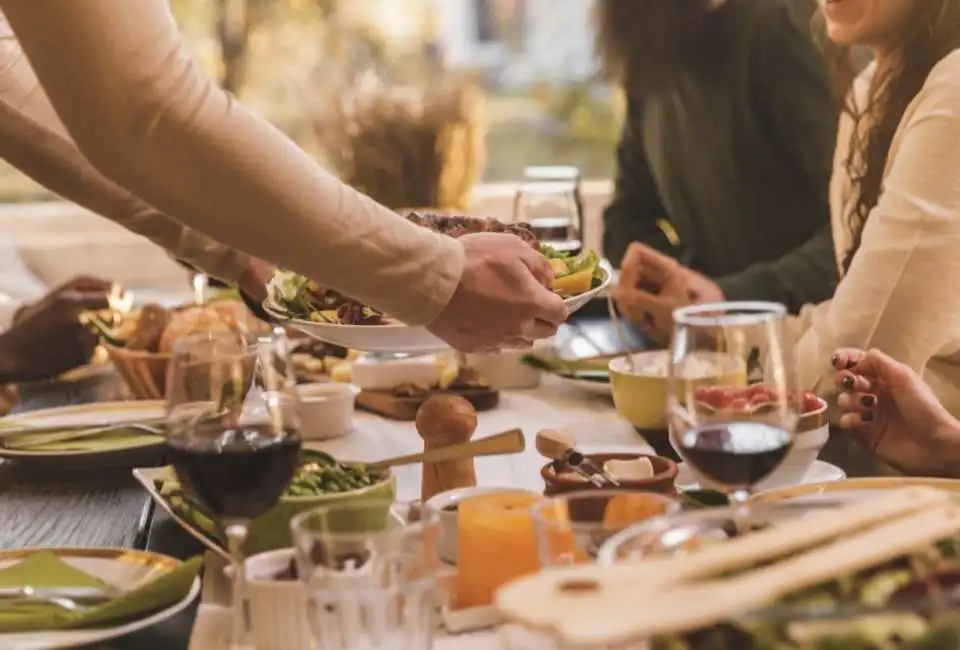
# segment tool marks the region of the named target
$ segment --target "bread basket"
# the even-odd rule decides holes
[[[151,352],[139,350],[131,350],[106,344],[104,345],[111,361],[135,399],[146,400],[163,399],[165,394],[165,383],[167,367],[172,355],[169,353]]]

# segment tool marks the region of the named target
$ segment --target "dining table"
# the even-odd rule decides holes
[[[143,549],[183,559],[203,554],[204,548],[153,503],[128,468],[91,471],[44,470],[3,460],[0,464],[0,549],[82,547]],[[503,392],[498,408],[480,414],[476,438],[515,428],[523,429],[528,447],[520,454],[475,459],[478,485],[507,486],[542,492],[543,486],[539,471],[545,462],[534,449],[533,438],[539,429],[552,428],[569,432],[582,450],[652,452],[652,446],[618,415],[609,396],[589,394],[545,374],[538,388]],[[143,630],[85,650],[226,650],[227,611],[223,606],[225,591],[220,560],[209,553],[206,558],[203,592],[197,603],[175,616]],[[358,411],[353,432],[345,437],[320,443],[318,447],[339,458],[365,462],[420,451],[422,443],[412,423],[390,420]],[[555,337],[556,352],[571,358],[636,351],[645,347],[641,336],[622,341],[599,306],[571,319]],[[17,411],[120,399],[124,391],[121,379],[108,371],[78,382],[23,385]],[[834,431],[820,458],[840,466],[850,476],[890,475],[893,471],[872,458],[840,431]],[[434,644],[439,648],[499,650],[495,635],[485,632],[454,637],[440,636]],[[420,465],[396,467],[398,500],[419,499]]]

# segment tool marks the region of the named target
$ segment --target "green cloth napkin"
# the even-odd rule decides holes
[[[612,357],[606,356],[569,360],[563,359],[557,356],[533,353],[528,353],[521,357],[522,363],[547,372],[569,375],[575,375],[579,373],[606,373]]]
[[[154,445],[163,443],[163,437],[142,432],[132,429],[117,429],[92,436],[73,440],[58,441],[57,439],[70,432],[47,432],[39,434],[27,433],[10,437],[0,441],[0,446],[5,446],[8,442],[16,445],[16,449],[26,451],[71,452],[81,451],[88,452],[106,451],[133,448]],[[0,430],[6,427],[18,427],[22,424],[0,422]],[[22,446],[23,442],[30,442],[29,446]]]
[[[103,626],[159,610],[175,603],[187,594],[202,565],[202,557],[195,557],[171,572],[117,598],[91,607],[84,612],[70,612],[52,605],[41,603],[32,603],[7,609],[0,599],[0,633]],[[52,551],[37,552],[13,566],[0,571],[0,587],[18,587],[26,585],[38,588],[63,587],[105,587],[102,581],[62,561]]]

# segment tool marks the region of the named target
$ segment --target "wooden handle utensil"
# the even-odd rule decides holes
[[[424,462],[438,462],[471,458],[490,455],[502,455],[520,453],[525,449],[525,440],[521,429],[513,429],[475,441],[433,449],[422,453],[406,455],[365,464],[368,469],[380,469]]]

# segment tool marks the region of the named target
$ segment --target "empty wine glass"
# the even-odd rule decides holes
[[[258,339],[243,334],[205,333],[185,338],[175,343],[167,375],[166,398],[168,432],[167,445],[174,469],[185,491],[199,502],[225,527],[230,553],[234,562],[233,625],[232,648],[252,647],[245,596],[243,550],[249,522],[270,510],[279,500],[297,468],[301,443],[296,412],[297,396],[286,340],[281,329]]]
[[[791,352],[784,344],[783,329],[786,312],[784,305],[762,302],[730,302],[698,305],[676,310],[669,376],[668,406],[670,442],[702,486],[722,490],[734,504],[747,500],[754,486],[775,471],[789,453],[801,409]]]

